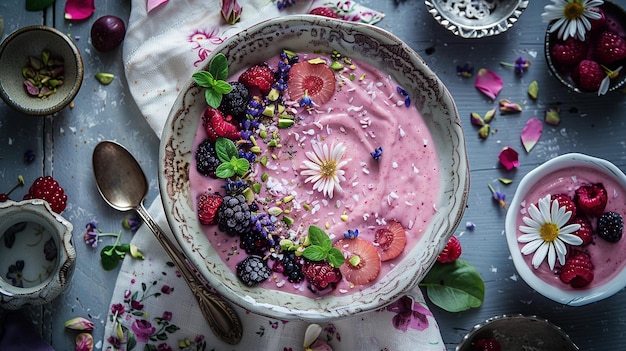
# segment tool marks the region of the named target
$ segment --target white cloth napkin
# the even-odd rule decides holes
[[[202,67],[209,53],[229,36],[262,20],[286,14],[306,13],[315,7],[324,6],[342,10],[345,20],[360,21],[374,24],[383,18],[382,14],[351,1],[301,0],[294,6],[279,11],[274,2],[266,0],[238,0],[243,9],[241,21],[235,25],[228,25],[221,18],[219,0],[171,0],[148,12],[146,8],[146,0],[132,0],[132,9],[123,51],[126,75],[130,90],[141,111],[156,134],[160,136],[169,112],[178,93],[189,81],[192,73]],[[243,322],[244,336],[240,344],[233,346],[222,342],[213,335],[187,285],[146,226],[142,226],[131,241],[145,253],[145,260],[125,258],[119,273],[108,313],[102,350],[263,350],[294,351],[303,349],[304,333],[309,323],[299,321],[283,321],[257,315],[234,306]],[[324,329],[319,337],[328,342],[336,350],[445,350],[437,323],[426,305],[420,290],[416,288],[396,302],[381,310],[321,325]],[[160,199],[157,198],[148,209],[157,223],[171,236]]]

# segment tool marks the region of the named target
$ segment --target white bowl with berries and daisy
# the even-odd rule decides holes
[[[545,55],[549,70],[560,82],[571,90],[580,93],[590,93],[601,95],[620,89],[626,84],[626,71],[621,71],[626,62],[626,11],[614,2],[598,0],[585,0],[583,1],[560,1],[554,4],[546,5],[545,12],[541,15],[545,21],[549,21],[545,39]],[[563,17],[566,12],[569,17]]]
[[[160,177],[161,193],[169,224],[193,263],[216,290],[232,302],[252,312],[277,318],[325,321],[375,310],[396,300],[419,283],[431,267],[460,222],[467,201],[469,174],[463,133],[454,101],[441,81],[411,48],[393,35],[377,27],[304,14],[265,21],[231,37],[211,55],[178,97],[162,136]]]
[[[606,160],[578,153],[571,153],[559,156],[546,162],[528,173],[519,184],[506,217],[506,236],[510,252],[517,271],[529,286],[546,297],[566,305],[579,306],[591,303],[611,296],[626,286],[626,239],[623,239],[623,218],[626,213],[626,176],[618,167]]]

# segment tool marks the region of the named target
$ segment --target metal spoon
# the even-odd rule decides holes
[[[202,312],[209,325],[218,338],[230,344],[238,344],[242,337],[242,324],[235,310],[223,299],[208,289],[198,278],[195,273],[197,270],[182,251],[176,248],[174,244],[151,217],[144,206],[143,201],[149,189],[145,174],[136,160],[129,151],[119,144],[111,141],[102,141],[93,149],[92,162],[95,178],[100,194],[111,207],[121,211],[135,210],[155,236],[180,271],[198,302]]]

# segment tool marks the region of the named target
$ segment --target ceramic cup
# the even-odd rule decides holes
[[[0,308],[9,309],[16,309],[29,305],[39,305],[51,302],[55,298],[66,288],[73,273],[76,259],[76,254],[72,241],[72,224],[56,213],[52,211],[47,201],[37,199],[16,202],[10,201],[0,203],[0,269]]]

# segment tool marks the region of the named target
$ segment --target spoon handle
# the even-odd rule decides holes
[[[144,221],[176,266],[187,283],[199,304],[200,309],[203,315],[216,336],[223,341],[232,345],[240,343],[243,333],[241,321],[236,312],[226,301],[207,288],[198,278],[194,272],[197,270],[182,251],[174,249],[174,244],[151,217],[142,203],[136,209],[137,213]]]

